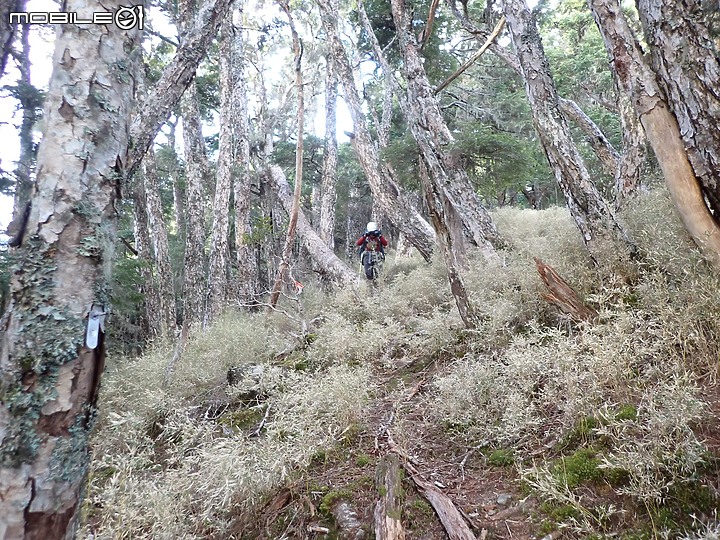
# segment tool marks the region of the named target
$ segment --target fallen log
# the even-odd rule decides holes
[[[549,292],[542,294],[543,299],[557,307],[577,321],[590,321],[596,319],[598,315],[597,311],[586,305],[575,290],[559,275],[555,269],[548,265],[538,258],[534,256],[534,260],[539,274]]]
[[[399,458],[395,455],[386,455],[381,458],[377,466],[375,479],[377,488],[381,496],[376,505],[374,513],[375,531],[375,540],[405,540],[405,533],[400,518],[401,511],[398,502],[402,492]]]
[[[450,539],[451,540],[478,540],[451,499],[432,484],[423,479],[412,465],[406,462],[403,466],[407,471],[420,492],[428,501],[434,509]]]

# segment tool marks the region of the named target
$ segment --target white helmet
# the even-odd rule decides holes
[[[378,227],[376,223],[374,222],[370,222],[367,224],[366,231],[368,233],[374,232],[378,230]]]

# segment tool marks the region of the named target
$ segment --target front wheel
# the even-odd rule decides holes
[[[363,263],[365,274],[367,279],[372,280],[377,277],[377,272],[375,264],[375,259],[371,254],[366,252],[363,257]]]

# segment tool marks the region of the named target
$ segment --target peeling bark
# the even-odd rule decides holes
[[[604,238],[617,241],[628,249],[632,249],[612,210],[599,193],[573,141],[565,118],[560,111],[557,94],[534,17],[528,8],[525,0],[505,0],[504,11],[523,74],[523,79],[533,115],[533,122],[551,168],[564,195],[571,214],[594,261],[598,262],[598,241]]]
[[[653,70],[676,120],[691,165],[716,221],[720,221],[720,128],[720,56],[707,24],[700,0],[638,0],[637,5],[646,40],[650,49]]]
[[[318,269],[332,281],[341,286],[360,284],[358,274],[354,272],[341,260],[327,246],[312,228],[302,209],[298,209],[297,233],[302,243],[315,263]],[[265,176],[280,200],[283,208],[289,215],[292,210],[292,203],[293,197],[282,169],[273,165],[268,170]]]
[[[662,170],[673,201],[686,229],[709,261],[720,268],[720,229],[705,203],[701,189],[685,150],[677,120],[668,108],[656,81],[655,75],[646,63],[638,42],[627,23],[617,0],[588,0],[591,9],[602,36],[621,88],[630,98]]]
[[[37,190],[32,200],[32,208],[11,280],[10,303],[0,354],[0,532],[1,540],[73,538],[89,464],[88,439],[94,421],[99,383],[105,357],[104,332],[99,332],[97,348],[86,347],[85,337],[89,307],[105,311],[109,306],[109,292],[117,216],[115,205],[128,154],[129,118],[137,63],[126,52],[140,48],[140,31],[122,31],[111,25],[61,25],[58,32],[45,111],[46,131],[38,152]],[[66,9],[86,19],[96,6],[80,0],[67,0]],[[120,8],[120,0],[109,0],[103,6],[111,11]]]

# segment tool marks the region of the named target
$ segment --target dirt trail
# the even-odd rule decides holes
[[[332,451],[317,453],[309,467],[295,484],[280,490],[267,500],[264,509],[249,522],[238,523],[239,538],[356,539],[375,538],[373,513],[384,487],[378,488],[375,481],[376,468],[381,458],[389,454],[398,454],[402,467],[402,494],[399,502],[400,518],[407,540],[428,540],[452,538],[501,539],[523,540],[540,537],[529,516],[537,503],[521,494],[513,465],[492,465],[481,449],[456,445],[443,431],[425,420],[423,413],[431,379],[439,368],[437,360],[427,358],[404,362],[402,358],[393,361],[387,354],[372,365],[379,390],[364,422],[347,430]],[[409,469],[419,482],[442,494],[456,507],[472,536],[448,535],[437,514],[412,478]],[[343,529],[337,524],[344,521],[342,510],[350,510],[363,530]]]

